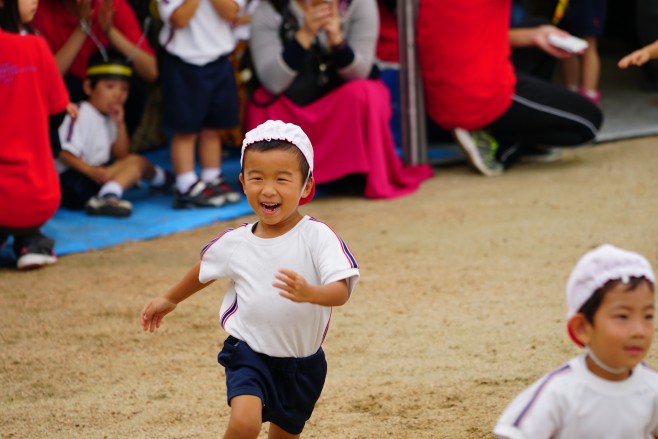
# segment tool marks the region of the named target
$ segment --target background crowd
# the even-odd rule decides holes
[[[392,96],[380,76],[379,61],[398,62],[396,5],[394,0],[179,0],[166,1],[85,0],[0,0],[0,35],[8,41],[3,46],[2,96],[14,113],[2,119],[14,128],[10,140],[0,147],[2,174],[7,180],[0,191],[1,212],[11,212],[7,218],[0,216],[0,240],[13,236],[19,269],[54,264],[53,242],[38,231],[60,205],[96,215],[129,216],[133,208],[122,193],[142,179],[155,191],[172,191],[174,209],[218,207],[241,200],[240,189],[230,186],[222,171],[223,150],[240,145],[243,133],[271,118],[293,123],[305,129],[316,150],[315,183],[335,183],[365,197],[381,200],[412,194],[432,173],[430,166],[405,166],[391,132]],[[606,3],[592,1],[597,7],[577,8],[565,1],[551,2],[550,15],[537,13],[539,1],[479,0],[473,2],[420,0],[417,27],[417,43],[429,122],[455,138],[476,170],[487,176],[499,175],[523,158],[552,160],[559,156],[559,148],[590,144],[604,120],[600,105],[597,41],[604,30]],[[150,164],[138,152],[170,145],[171,170]],[[568,36],[570,32],[588,41],[587,50],[566,51],[551,43],[550,36]],[[656,55],[652,47],[621,62],[620,67],[643,64]],[[563,62],[564,85],[551,81],[556,61]],[[36,65],[46,65],[51,77],[27,78]],[[14,166],[20,149],[25,156],[19,167]],[[39,128],[24,126],[29,117]],[[32,214],[37,205],[45,211]],[[34,107],[36,100],[48,103]]]

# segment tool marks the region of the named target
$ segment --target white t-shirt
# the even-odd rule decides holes
[[[118,127],[112,118],[101,113],[87,101],[79,103],[79,118],[74,122],[68,114],[58,129],[62,150],[67,151],[92,166],[100,166],[109,162],[111,158],[112,147],[117,139]],[[58,173],[64,172],[69,167],[57,158],[55,162]]]
[[[158,8],[163,24],[159,37],[159,41],[165,50],[190,64],[201,66],[217,59],[221,56],[230,54],[235,47],[235,40],[231,26],[227,21],[218,14],[212,5],[211,0],[200,0],[196,11],[185,28],[177,29],[171,25],[170,17],[177,8],[183,4],[185,0],[157,0]],[[233,0],[241,9],[244,5],[244,0]]]
[[[505,410],[494,429],[494,433],[500,437],[515,439],[636,439],[653,438],[652,434],[658,434],[658,373],[642,364],[635,367],[631,376],[626,380],[617,382],[602,379],[590,372],[585,364],[585,355],[581,355],[548,374],[520,393]]]
[[[274,357],[306,357],[317,352],[325,337],[333,308],[307,303],[296,303],[280,296],[272,284],[279,269],[288,268],[303,276],[309,284],[322,285],[345,279],[351,294],[360,276],[357,263],[344,241],[325,224],[309,216],[304,216],[294,228],[282,236],[269,239],[257,238],[252,232],[253,224],[245,224],[235,229],[228,229],[208,244],[202,252],[199,280],[203,283],[228,276],[232,281],[221,306],[219,316],[221,326],[231,335],[246,342],[254,351]]]

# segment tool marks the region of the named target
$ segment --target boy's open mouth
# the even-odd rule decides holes
[[[269,212],[273,212],[277,210],[280,206],[280,203],[261,203],[261,205],[264,211]]]

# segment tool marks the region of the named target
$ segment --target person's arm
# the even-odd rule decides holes
[[[631,53],[622,58],[618,63],[618,67],[624,69],[632,65],[639,66],[643,65],[651,59],[658,58],[658,40],[653,43]]]
[[[118,105],[112,109],[111,116],[117,126],[117,138],[115,142],[112,146],[112,156],[115,158],[122,158],[127,156],[130,152],[130,138],[128,134],[124,118],[124,110],[122,106]]]
[[[122,0],[99,0],[98,24],[106,35],[112,47],[121,53],[131,61],[137,74],[147,82],[152,82],[156,80],[158,75],[157,62],[155,55],[144,48],[148,43],[133,11],[127,3]]]
[[[158,76],[157,60],[154,55],[133,44],[133,42],[126,38],[116,27],[112,26],[109,30],[107,34],[112,46],[127,57],[131,57],[131,61],[137,74],[147,82],[152,82],[156,80]]]
[[[231,24],[236,18],[238,14],[240,9],[239,4],[232,0],[210,0],[213,7],[218,14],[225,20]]]
[[[291,270],[285,269],[281,269],[275,278],[280,282],[274,282],[272,285],[276,288],[280,289],[279,295],[294,302],[306,302],[324,306],[340,306],[346,303],[349,297],[349,291],[346,279],[341,280],[322,285],[312,285],[307,282],[305,278]]]
[[[548,38],[549,34],[555,34],[561,36],[568,36],[568,33],[552,25],[542,25],[537,27],[517,28],[513,28],[509,30],[509,40],[511,48],[537,47],[549,54],[557,58],[561,59],[570,57],[572,54],[556,47],[549,43]]]
[[[349,8],[343,28],[340,27],[337,9],[337,0],[333,0],[331,4],[336,20],[332,21],[324,28],[331,46],[335,65],[341,77],[346,81],[367,78],[371,73],[375,59],[377,41],[379,34],[379,16],[376,0],[362,0],[358,2],[352,2]]]
[[[200,0],[185,0],[181,5],[172,12],[170,18],[169,16],[169,21],[174,28],[181,29],[187,27],[189,22],[196,12],[199,6]]]
[[[213,281],[204,284],[199,281],[199,276],[201,261],[198,261],[184,276],[182,279],[173,286],[164,294],[150,301],[143,309],[140,314],[140,320],[143,330],[153,332],[160,327],[161,322],[164,317],[175,309],[178,304],[200,290],[213,283]]]
[[[99,184],[103,184],[109,180],[110,176],[106,169],[100,166],[92,166],[70,152],[63,149],[60,153],[58,158],[66,165],[70,168],[84,175],[85,175]]]
[[[81,0],[77,3],[77,12],[79,23],[71,33],[66,41],[54,54],[56,63],[59,71],[62,76],[66,75],[75,60],[88,37],[87,32],[90,29],[92,16],[92,0]]]

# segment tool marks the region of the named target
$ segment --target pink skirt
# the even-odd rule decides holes
[[[299,107],[284,96],[277,97],[270,105],[263,107],[248,101],[245,112],[245,130],[250,130],[267,120],[280,120],[300,126],[308,136],[314,147],[315,162],[314,177],[317,184],[327,183],[352,174],[365,174],[365,197],[380,199],[400,197],[415,192],[423,181],[432,176],[432,169],[429,165],[405,166],[397,154],[389,124],[392,114],[389,91],[382,81],[376,80],[353,80],[307,106]],[[254,98],[256,102],[270,102],[273,96],[261,88],[255,91]]]

